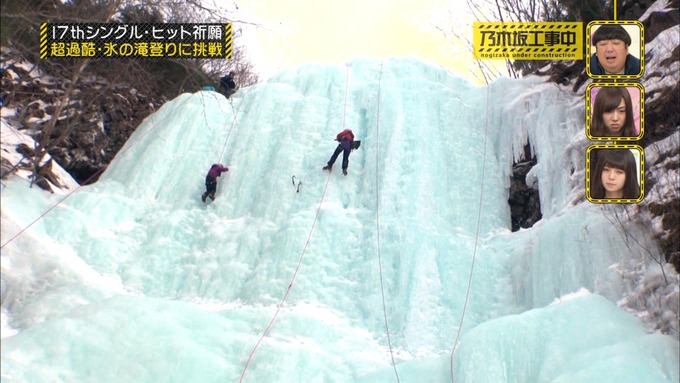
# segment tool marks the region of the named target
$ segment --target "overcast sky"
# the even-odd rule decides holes
[[[464,0],[322,0],[318,1],[300,0],[247,0],[238,3],[240,19],[262,25],[259,29],[242,25],[245,29],[244,39],[251,58],[262,73],[262,80],[281,69],[305,63],[342,64],[358,57],[393,57],[397,56],[416,57],[462,75],[474,81],[468,69],[475,66],[471,52],[457,39],[447,39],[436,27],[446,28],[471,39],[471,24],[473,19]]]

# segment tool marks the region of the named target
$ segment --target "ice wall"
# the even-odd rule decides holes
[[[401,381],[449,381],[449,358],[463,309],[467,308],[454,373],[459,380],[503,370],[507,381],[522,381],[522,377],[576,376],[577,371],[564,367],[545,376],[535,372],[564,352],[546,347],[527,348],[515,341],[530,333],[520,328],[504,337],[502,327],[519,322],[556,332],[551,318],[570,314],[565,307],[585,314],[596,309],[624,339],[631,333],[643,342],[656,342],[661,351],[649,357],[641,347],[610,348],[612,359],[624,352],[644,360],[640,368],[649,370],[654,362],[667,367],[678,354],[677,340],[644,334],[636,320],[611,304],[632,288],[621,272],[628,264],[645,265],[650,261],[633,245],[617,240],[618,228],[597,206],[579,203],[574,194],[580,171],[578,106],[565,91],[537,80],[500,80],[489,87],[476,88],[442,70],[414,60],[358,60],[341,67],[304,66],[281,73],[263,84],[240,90],[230,101],[210,91],[182,95],[145,120],[98,182],[77,192],[2,251],[3,307],[12,336],[2,340],[2,378],[18,381],[79,381],[202,382],[238,380],[252,350],[275,313],[288,287],[293,286],[270,333],[263,339],[247,370],[247,381],[393,381],[395,377],[385,326],[386,319]],[[528,137],[540,161],[533,174],[541,190],[544,219],[533,229],[510,234],[506,188],[511,164]],[[59,199],[43,197],[16,180],[2,193],[3,237],[14,235]],[[336,146],[335,133],[351,127],[363,146],[350,157],[349,176],[341,176],[339,162],[331,175],[320,170]],[[206,206],[200,201],[205,173],[213,162],[224,162],[231,170],[220,178],[216,201]],[[596,294],[567,305],[547,306],[557,298],[584,288]],[[502,370],[515,357],[530,360],[526,369]],[[583,322],[562,321],[565,334],[583,330]],[[469,303],[465,299],[473,258],[475,265]],[[611,364],[593,367],[588,376],[599,377]],[[637,239],[648,240],[644,230],[630,226]],[[591,352],[579,346],[564,345],[567,352]],[[496,354],[495,363],[484,363],[486,354]],[[669,377],[677,376],[677,368],[670,367]],[[303,184],[299,193],[292,177]],[[592,351],[602,356],[600,343]]]

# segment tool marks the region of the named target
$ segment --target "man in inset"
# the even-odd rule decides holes
[[[628,50],[631,43],[631,37],[621,25],[613,24],[605,24],[596,29],[592,37],[592,44],[596,49],[596,53],[592,55],[590,62],[590,70],[593,75],[609,75],[607,74],[636,75],[641,73],[640,60],[629,53]]]

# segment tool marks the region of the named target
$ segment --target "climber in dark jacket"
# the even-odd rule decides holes
[[[323,167],[323,170],[331,170],[334,163],[341,152],[343,153],[343,158],[342,167],[343,175],[347,175],[348,161],[351,150],[354,148],[353,140],[354,142],[354,135],[351,129],[345,129],[336,136],[336,140],[339,144],[325,167]]]
[[[210,197],[214,201],[215,197],[217,182],[217,177],[221,177],[221,173],[229,171],[229,169],[221,164],[213,164],[210,169],[206,177],[205,183],[206,187],[206,192],[202,196],[202,201],[205,202],[207,197]]]
[[[236,87],[236,82],[235,84],[234,78],[235,72],[231,70],[228,74],[220,78],[220,83],[218,91],[222,94],[227,98],[229,98],[231,94],[235,91]]]

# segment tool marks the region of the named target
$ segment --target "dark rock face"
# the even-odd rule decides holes
[[[676,270],[680,273],[680,181],[677,175],[680,168],[680,155],[678,151],[678,142],[674,139],[674,145],[658,145],[652,142],[651,147],[656,147],[658,154],[656,158],[647,162],[645,178],[645,186],[646,194],[655,196],[654,198],[646,199],[637,206],[644,212],[649,211],[654,219],[660,219],[661,226],[655,234],[659,250],[664,254],[665,260],[673,265]],[[679,121],[676,117],[675,121],[677,133]]]
[[[110,84],[99,78],[90,76],[82,78],[62,109],[45,149],[59,165],[67,171],[79,184],[87,184],[95,182],[141,121],[167,100],[160,98],[156,99],[139,93],[129,83]],[[35,74],[26,70],[26,65],[9,64],[3,68],[1,75],[1,98],[3,107],[16,109],[15,118],[16,126],[28,132],[38,142],[45,138],[43,130],[57,110],[56,106],[68,87],[68,81],[44,78],[36,78]]]
[[[649,207],[650,211],[656,216],[662,217],[662,226],[663,232],[657,236],[658,245],[660,249],[666,256],[666,261],[670,263],[680,272],[680,199],[676,198],[667,203],[661,204],[652,203]]]
[[[665,12],[652,12],[648,18],[643,23],[645,30],[645,43],[649,43],[665,30],[679,24],[680,22],[680,10],[676,8],[676,9]]]
[[[678,146],[677,135],[680,128],[680,87],[677,81],[674,85],[646,92],[645,97],[645,135],[639,143],[646,150],[651,149],[658,152],[657,158],[646,163],[645,186],[646,194],[656,197],[650,200],[645,199],[640,205],[641,210],[651,212],[653,219],[660,219],[661,225],[660,232],[656,233],[657,245],[667,261],[680,273],[680,182],[673,176],[680,167],[680,159]],[[645,28],[645,43],[655,40],[658,35],[672,27],[677,26],[680,21],[680,12],[677,8],[677,2],[667,1],[671,6],[665,11],[651,13],[648,18],[642,21]],[[676,45],[669,56],[658,57],[659,63],[656,68],[648,66],[642,81],[647,90],[649,85],[666,80],[667,74],[662,68],[670,68],[680,61],[680,49]],[[661,53],[652,50],[645,53],[645,59],[648,60]],[[672,144],[668,145],[669,139]]]
[[[527,228],[531,227],[542,218],[540,204],[539,191],[537,188],[527,185],[526,176],[536,163],[536,157],[531,155],[531,148],[528,143],[525,147],[525,157],[530,159],[513,164],[513,174],[511,178],[511,182],[508,201],[511,211],[511,227],[513,232],[517,231],[521,228]]]

